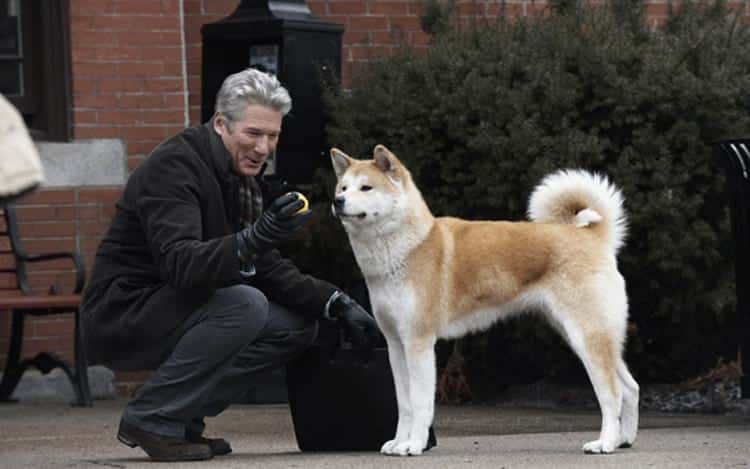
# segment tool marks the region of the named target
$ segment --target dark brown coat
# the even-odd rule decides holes
[[[163,143],[132,173],[118,202],[111,225],[97,252],[95,266],[85,291],[81,311],[84,338],[91,363],[100,363],[119,370],[154,369],[164,357],[167,337],[188,316],[208,299],[217,289],[245,282],[241,276],[235,234],[239,229],[239,178],[230,169],[230,158],[220,138],[209,123],[187,129]],[[264,292],[269,299],[311,317],[320,317],[326,302],[336,288],[331,284],[302,273],[274,249],[256,262],[257,275],[248,282]]]

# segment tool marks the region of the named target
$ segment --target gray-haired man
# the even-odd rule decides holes
[[[287,194],[271,202],[264,212],[258,177],[269,155],[273,153],[281,133],[282,118],[291,108],[291,98],[275,77],[250,68],[227,78],[217,96],[216,113],[209,123],[187,129],[159,145],[130,176],[109,229],[97,252],[95,267],[84,294],[82,309],[84,339],[92,362],[104,364],[116,370],[156,370],[124,409],[117,438],[131,447],[139,446],[154,460],[168,461],[205,459],[232,451],[226,440],[203,438],[204,417],[216,415],[246,393],[259,373],[282,365],[314,341],[318,318],[338,318],[355,341],[365,346],[375,340],[376,323],[364,310],[333,285],[300,272],[289,260],[284,259],[274,247],[296,235],[310,214],[299,211],[303,203],[296,195]]]

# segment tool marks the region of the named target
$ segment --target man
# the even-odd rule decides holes
[[[291,109],[291,98],[275,77],[250,68],[226,78],[217,96],[215,116],[207,124],[187,129],[159,145],[130,176],[109,229],[98,250],[94,270],[85,291],[82,306],[83,334],[91,360],[118,370],[156,369],[123,412],[117,439],[130,447],[140,446],[154,461],[203,460],[232,451],[226,440],[203,438],[204,417],[217,415],[231,403],[244,395],[258,373],[277,367],[311,344],[316,334],[318,319],[339,320],[357,344],[367,346],[376,336],[375,322],[362,308],[333,285],[301,273],[289,260],[284,259],[274,247],[296,235],[311,212],[298,213],[304,204],[295,193],[278,197],[264,211],[257,177],[278,143],[283,116]]]

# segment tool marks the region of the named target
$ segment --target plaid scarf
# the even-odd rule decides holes
[[[240,219],[240,225],[244,228],[250,227],[255,222],[262,212],[262,194],[259,186],[255,178],[251,177],[241,178],[241,183],[239,187]]]

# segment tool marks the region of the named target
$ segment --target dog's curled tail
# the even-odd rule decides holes
[[[615,253],[624,243],[627,228],[627,224],[623,206],[623,195],[605,176],[581,170],[561,170],[546,177],[534,190],[529,200],[528,216],[532,221],[553,223],[572,224],[578,227],[596,230],[604,237]]]

